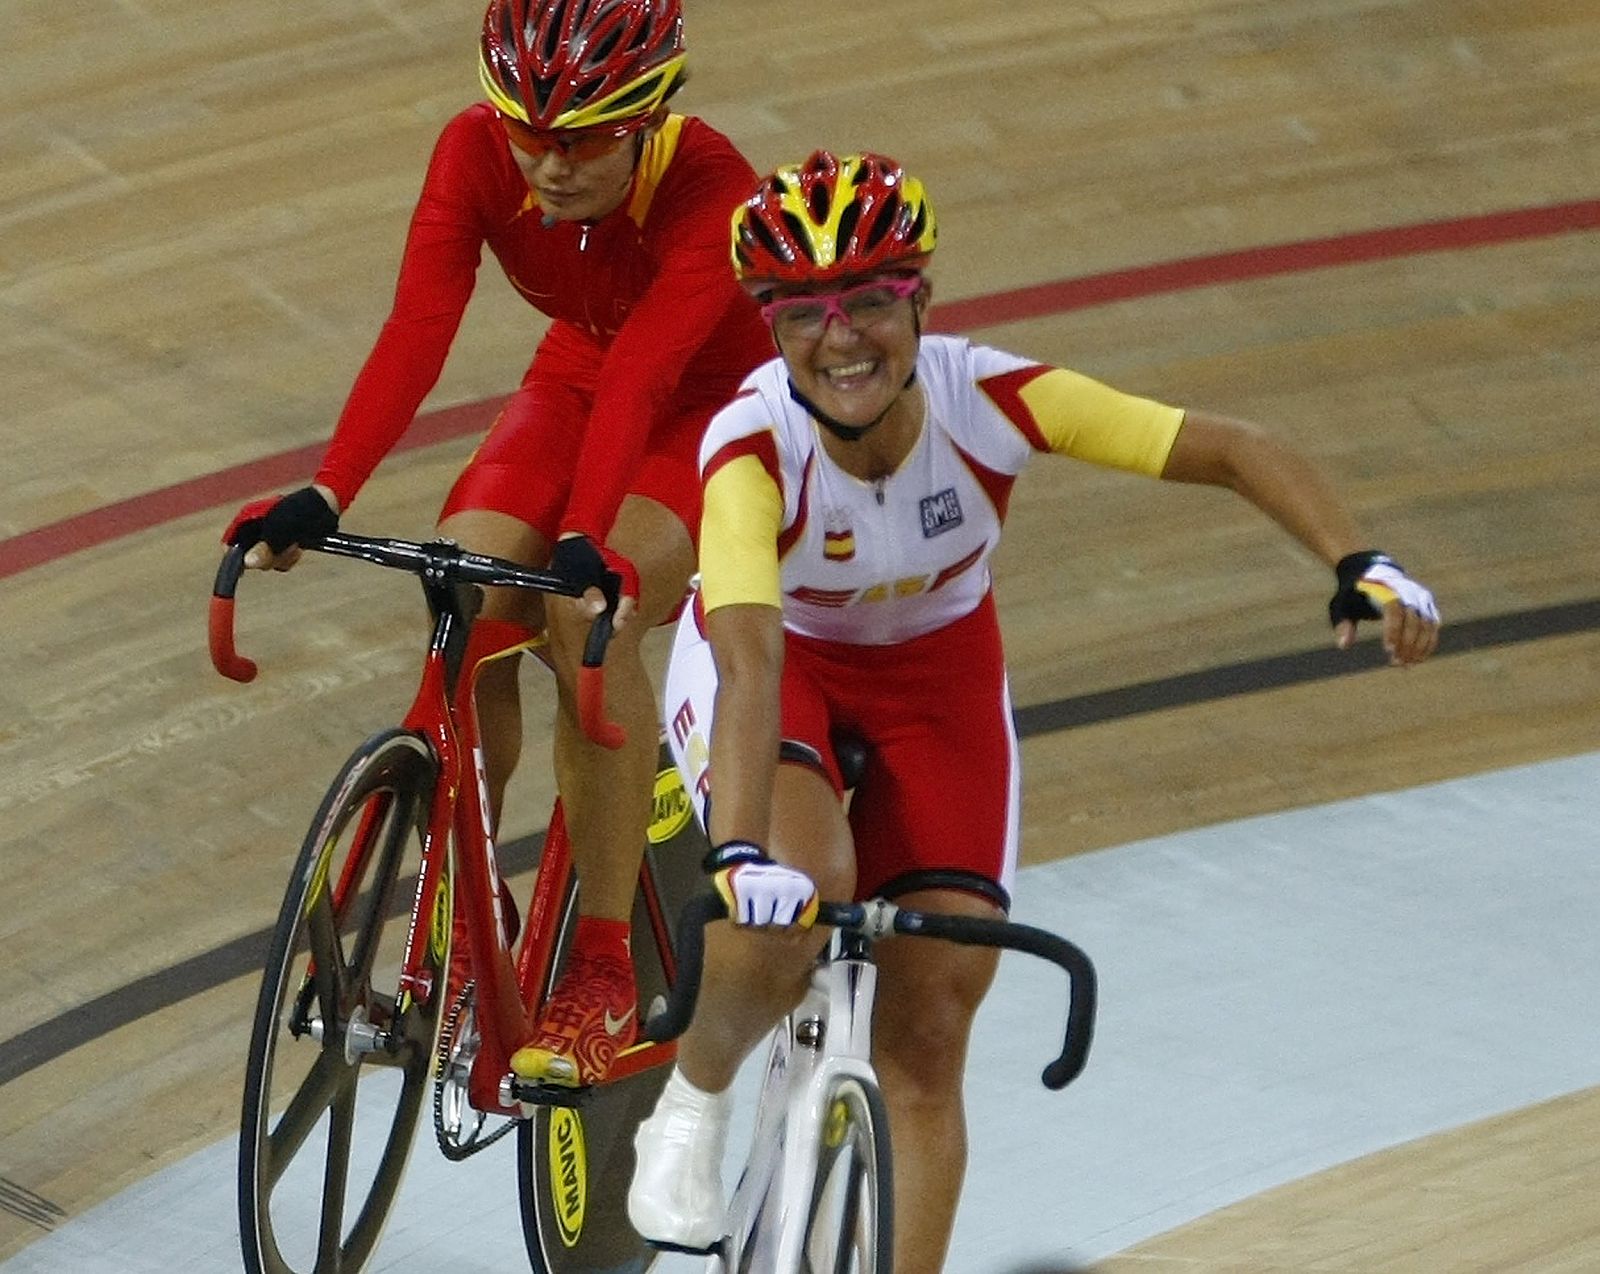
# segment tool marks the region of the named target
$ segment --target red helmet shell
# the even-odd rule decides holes
[[[834,281],[896,268],[920,268],[936,248],[937,223],[921,182],[905,173],[895,160],[871,152],[841,156],[818,150],[800,164],[781,167],[763,181],[754,194],[733,213],[732,258],[736,274],[746,286],[758,291],[784,284],[802,285]]]
[[[540,129],[570,129],[617,123],[654,110],[682,83],[684,64],[681,0],[491,0],[485,15],[480,47],[480,78],[491,101],[502,112]]]

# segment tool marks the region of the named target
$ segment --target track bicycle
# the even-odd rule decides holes
[[[244,1265],[249,1274],[355,1274],[370,1262],[395,1201],[430,1086],[436,1141],[448,1159],[465,1159],[516,1129],[520,1212],[529,1261],[537,1274],[647,1269],[654,1257],[625,1220],[624,1195],[632,1170],[631,1132],[656,1101],[676,1046],[645,1040],[620,1055],[607,1083],[584,1091],[523,1084],[508,1063],[557,979],[576,911],[576,883],[560,801],[553,810],[520,943],[514,947],[490,823],[473,694],[479,669],[493,658],[542,645],[533,634],[465,669],[466,638],[487,585],[574,596],[582,591],[557,574],[462,550],[446,540],[423,543],[335,533],[302,547],[418,575],[433,619],[420,684],[402,725],[373,734],[343,765],[312,821],[294,865],[267,955],[247,1061],[240,1141],[238,1203]],[[647,1007],[667,991],[676,976],[669,919],[702,883],[704,843],[670,759],[662,760],[656,786],[656,806],[635,899],[633,949],[641,1000]],[[248,682],[257,669],[234,645],[234,599],[245,548],[236,545],[221,560],[213,590],[209,640],[213,663],[225,676]],[[614,589],[589,635],[578,687],[584,733],[615,747],[618,729],[603,717],[602,659],[617,599]],[[450,981],[453,917],[459,909],[469,945],[471,980],[456,988]]]
[[[1096,1010],[1097,984],[1092,962],[1080,948],[1053,933],[1009,921],[913,911],[879,898],[862,903],[821,903],[816,924],[835,927],[800,1003],[772,1032],[748,1159],[726,1215],[727,1231],[707,1260],[708,1274],[888,1274],[893,1268],[892,1160],[887,1116],[871,1060],[871,1026],[877,971],[872,958],[873,942],[898,934],[1022,951],[1057,964],[1069,975],[1069,1005],[1062,1049],[1041,1074],[1046,1088],[1062,1089],[1080,1074],[1087,1060]],[[700,982],[704,925],[727,915],[721,896],[701,893],[687,903],[679,924],[678,979],[662,1011],[646,1021],[645,1036],[654,1040],[672,1040],[688,1026]]]

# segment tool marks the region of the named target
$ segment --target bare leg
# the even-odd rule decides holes
[[[629,1218],[642,1235],[694,1249],[706,1248],[721,1234],[726,1201],[720,1176],[731,1102],[729,1086],[740,1063],[758,1041],[802,995],[816,954],[825,938],[820,932],[753,931],[717,924],[707,931],[706,961],[699,1004],[689,1030],[680,1040],[678,1061],[653,1112],[636,1133],[636,1169],[628,1200]],[[854,881],[853,842],[839,801],[828,782],[810,768],[780,764],[773,786],[772,857],[809,872],[825,897],[850,896]]]
[[[555,768],[581,886],[581,908],[583,915],[623,921],[629,917],[649,819],[658,748],[658,713],[655,692],[641,658],[642,637],[665,618],[682,597],[695,562],[688,532],[671,512],[652,500],[631,496],[625,500],[608,543],[631,560],[639,572],[641,592],[637,614],[613,639],[605,663],[606,707],[608,716],[625,728],[628,738],[624,747],[613,752],[590,741],[577,726],[576,676],[588,627],[561,607],[551,606],[551,651],[560,687],[561,707],[555,726]]]
[[[888,1111],[894,1159],[895,1269],[903,1274],[929,1274],[942,1268],[964,1176],[967,1144],[963,1099],[964,1068],[973,1017],[993,979],[999,953],[935,940],[887,941],[878,945],[879,981],[874,1024],[874,1060]],[[953,891],[929,891],[907,895],[895,901],[914,909],[993,917],[999,910],[977,896]]]
[[[691,1026],[679,1043],[678,1068],[691,1083],[711,1093],[727,1089],[744,1057],[802,996],[816,955],[826,938],[822,933],[753,932],[730,925],[715,925],[707,929],[706,958],[699,1004]],[[841,804],[826,779],[807,766],[780,764],[774,784],[772,857],[811,874],[824,898],[851,897],[854,884],[853,844]]]

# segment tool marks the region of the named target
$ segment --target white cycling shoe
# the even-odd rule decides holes
[[[628,1218],[639,1235],[657,1246],[700,1253],[709,1252],[724,1235],[726,1205],[720,1176],[732,1104],[731,1091],[708,1093],[691,1084],[674,1068],[651,1115],[639,1125],[635,1135],[636,1166],[627,1201]]]

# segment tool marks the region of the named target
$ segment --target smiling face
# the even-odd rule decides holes
[[[546,215],[557,221],[597,221],[619,207],[627,195],[642,143],[653,125],[621,135],[601,133],[589,137],[576,134],[541,134],[502,117],[511,153]]]
[[[780,294],[762,308],[795,387],[818,408],[844,425],[868,426],[885,415],[906,388],[914,370],[929,292],[927,283],[919,276],[893,275],[830,289]]]

